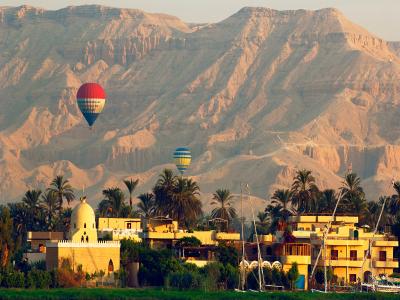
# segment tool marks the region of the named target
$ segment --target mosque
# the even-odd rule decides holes
[[[57,269],[66,263],[74,270],[81,268],[83,272],[91,274],[98,273],[102,271],[106,274],[112,275],[120,269],[120,241],[98,241],[95,214],[93,209],[86,201],[86,197],[82,197],[80,202],[73,210],[71,218],[70,229],[68,233],[68,240],[50,241],[46,243],[46,264],[47,270]]]

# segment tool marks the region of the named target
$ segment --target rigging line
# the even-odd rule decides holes
[[[344,195],[343,190],[341,190],[339,195],[338,200],[336,203],[336,205],[331,217],[331,219],[325,227],[325,229],[323,235],[323,244],[322,244],[311,273],[310,278],[312,278],[314,274],[315,270],[319,260],[322,253],[323,246],[325,245],[325,240],[328,233],[330,229],[332,223],[334,219],[338,205]]]
[[[264,275],[262,267],[262,260],[261,253],[258,236],[257,231],[255,218],[254,211],[254,205],[252,205],[252,203],[250,203],[251,207],[253,221],[254,231],[256,238],[257,247],[258,259],[258,276],[259,289],[260,291],[263,289],[264,285],[263,281],[264,277]],[[246,188],[249,200],[251,202],[252,202],[251,196],[250,195],[249,186],[250,185],[246,184]]]
[[[377,222],[372,236],[369,242],[368,248],[364,256],[361,266],[360,271],[361,276],[362,276],[363,270],[364,265],[366,260],[370,253],[370,249],[375,237],[377,231],[379,226],[380,221],[384,211],[387,200],[390,197],[385,197],[382,206]],[[394,186],[394,179],[392,179],[392,180],[388,186],[387,190],[389,191],[390,186]]]

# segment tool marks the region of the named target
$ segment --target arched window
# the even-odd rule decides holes
[[[112,259],[109,260],[108,268],[108,272],[110,273],[114,271],[114,267]]]
[[[90,237],[86,236],[86,242],[89,242],[89,238]]]
[[[84,241],[84,237],[82,235],[81,237],[81,243],[85,242]]]
[[[354,230],[354,240],[358,240],[359,236],[359,234],[358,230]]]
[[[86,223],[84,223],[84,228],[86,228]]]

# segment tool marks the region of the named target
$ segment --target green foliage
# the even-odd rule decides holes
[[[198,289],[201,287],[203,280],[202,276],[197,272],[195,271],[188,271],[186,270],[184,271],[173,272],[168,276],[167,281],[169,285],[169,286],[180,289]]]
[[[41,288],[41,289],[45,288],[49,288],[52,284],[52,278],[51,273],[43,270],[33,269],[27,273],[26,284],[28,288]]]
[[[165,279],[168,275],[170,273],[176,272],[182,270],[182,262],[181,262],[173,256],[171,251],[167,250],[163,250],[159,251],[147,248],[143,248],[139,253],[140,267],[138,277],[141,285],[160,286],[164,284]]]
[[[21,288],[25,286],[25,278],[24,273],[17,271],[13,271],[15,270],[8,272],[5,274],[3,274],[4,278],[3,283],[5,287],[12,288]]]
[[[179,240],[176,244],[177,247],[197,247],[201,246],[201,241],[194,236],[190,236],[192,237],[184,237],[180,239]]]
[[[0,256],[1,254],[0,261],[0,267],[5,268],[9,263],[13,246],[13,240],[12,235],[13,223],[11,218],[10,211],[6,206],[0,206]]]
[[[294,289],[296,280],[297,280],[299,276],[299,272],[297,263],[295,262],[293,262],[291,267],[287,273],[287,277],[290,283],[292,289]]]
[[[221,242],[216,249],[216,255],[218,259],[218,261],[222,263],[224,265],[230,264],[234,266],[238,265],[238,253],[236,249],[231,245],[222,243]]]
[[[142,243],[138,243],[131,240],[125,239],[124,238],[121,242],[121,261],[123,265],[126,265],[131,262],[137,262],[139,261],[140,253],[141,253],[145,252],[147,248],[144,247]]]

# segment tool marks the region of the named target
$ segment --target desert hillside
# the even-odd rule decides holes
[[[121,184],[121,180],[130,176],[140,178],[139,192],[148,190],[155,181],[158,173],[165,167],[173,167],[171,155],[175,147],[185,145],[191,147],[194,159],[187,174],[200,182],[205,208],[209,205],[211,192],[220,187],[228,188],[235,193],[239,193],[239,182],[248,182],[259,208],[264,206],[274,188],[288,186],[297,167],[313,169],[321,188],[337,187],[349,164],[363,178],[368,198],[373,200],[381,193],[388,193],[387,187],[392,177],[400,179],[400,43],[389,43],[353,23],[335,9],[280,11],[263,8],[244,8],[219,23],[193,26],[169,15],[147,13],[139,10],[89,6],[69,7],[55,11],[23,6],[0,8],[0,202],[18,200],[26,188],[45,187],[56,174],[64,174],[78,191],[85,187],[92,205],[100,200],[103,187]],[[105,87],[108,97],[105,109],[92,130],[88,129],[77,107],[75,96],[80,84],[88,81],[98,82]]]

